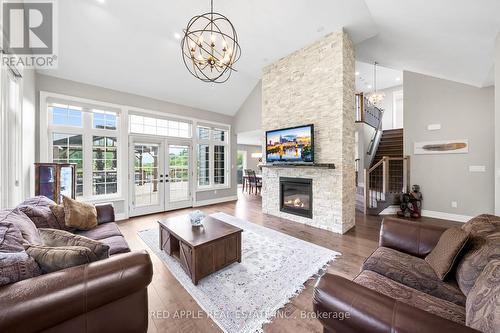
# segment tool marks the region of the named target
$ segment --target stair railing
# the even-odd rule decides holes
[[[399,193],[408,191],[410,182],[410,156],[400,157],[392,157],[384,156],[381,160],[368,169],[364,169],[365,183],[364,191],[365,209],[365,215],[368,209],[377,207],[378,202],[386,199],[390,193]]]

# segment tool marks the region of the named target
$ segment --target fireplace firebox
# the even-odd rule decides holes
[[[296,178],[280,177],[280,211],[304,217],[312,218],[312,201],[313,197],[312,192],[312,179]]]

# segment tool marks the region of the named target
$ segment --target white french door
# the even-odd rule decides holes
[[[183,208],[192,206],[192,181],[193,167],[191,159],[191,144],[183,141],[172,140],[139,136],[130,136],[130,188],[131,202],[129,216],[136,216]]]

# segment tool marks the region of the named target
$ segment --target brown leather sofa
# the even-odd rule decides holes
[[[472,291],[467,296],[459,289],[463,286],[456,282],[468,265],[459,266],[444,282],[438,279],[423,258],[429,254],[437,243],[445,228],[392,218],[385,218],[380,231],[379,248],[365,261],[361,273],[352,281],[336,275],[326,274],[319,279],[314,291],[313,306],[318,318],[324,327],[324,332],[348,333],[368,332],[375,333],[426,332],[453,333],[480,332],[465,325],[466,319],[475,309],[468,309],[472,302],[467,302],[467,297],[471,297]],[[462,227],[471,232],[471,238],[477,240],[489,233],[497,235],[500,230],[500,218],[489,215],[482,215]],[[459,263],[468,259],[465,254],[458,258]],[[468,246],[465,251],[478,251]],[[491,327],[497,326],[496,322],[485,325]],[[482,312],[479,317],[490,317]],[[499,332],[494,329],[486,331]],[[482,241],[474,244],[484,244]],[[477,260],[472,266],[477,266]],[[490,254],[494,251],[485,251]]]
[[[35,277],[0,287],[0,332],[14,332],[18,333],[45,332],[57,333],[61,332],[84,333],[119,332],[146,332],[148,327],[148,304],[147,287],[151,281],[153,272],[151,260],[146,251],[131,252],[126,242],[114,221],[114,211],[111,205],[96,206],[98,214],[98,227],[92,230],[78,233],[102,241],[110,246],[111,258]]]

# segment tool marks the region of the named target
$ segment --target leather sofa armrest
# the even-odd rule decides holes
[[[143,251],[116,255],[107,259],[80,266],[73,267],[11,284],[0,288],[0,332],[15,332],[20,333],[41,331],[75,317],[86,313],[139,291],[147,287],[151,281],[153,272],[151,260],[147,252]]]
[[[436,245],[441,235],[447,228],[438,226],[422,224],[423,223],[410,221],[394,218],[386,217],[383,221],[380,231],[379,246],[387,247],[415,256],[422,258],[428,255]]]
[[[112,204],[96,204],[95,207],[97,211],[97,218],[98,224],[102,224],[110,222],[115,222],[115,215],[114,208]]]
[[[318,282],[314,290],[313,305],[317,317],[325,328],[325,332],[350,333],[368,332],[373,333],[411,333],[434,332],[438,329],[440,333],[477,333],[478,331],[408,305],[336,275],[326,274]]]

